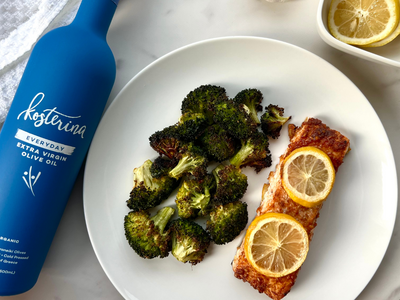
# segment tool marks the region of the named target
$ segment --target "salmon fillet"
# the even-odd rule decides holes
[[[300,222],[307,232],[310,242],[313,236],[313,231],[317,224],[317,220],[322,204],[316,206],[311,208],[304,207],[291,200],[282,185],[281,174],[283,167],[283,161],[291,152],[298,148],[308,146],[313,146],[325,152],[330,157],[336,172],[342,163],[345,155],[350,149],[350,144],[349,139],[344,136],[339,132],[331,129],[319,120],[314,118],[309,118],[304,121],[300,127],[290,124],[289,131],[290,144],[285,152],[281,157],[275,171],[269,174],[269,184],[264,185],[262,200],[257,210],[257,216],[262,215],[268,212],[283,213],[290,215]],[[256,271],[246,259],[244,251],[244,241],[243,241],[234,258],[232,265],[235,277],[248,283],[261,293],[264,293],[274,300],[279,300],[288,294],[294,284],[300,269],[292,273],[285,276],[276,278],[272,277],[268,277]]]

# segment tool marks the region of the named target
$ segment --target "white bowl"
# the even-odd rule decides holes
[[[350,45],[340,41],[333,37],[329,31],[328,26],[328,13],[331,1],[332,0],[321,0],[318,7],[317,16],[317,22],[318,32],[323,40],[328,44],[333,47],[344,52],[348,53],[367,60],[383,64],[390,65],[397,67],[400,67],[400,36],[388,44],[381,47],[372,48],[363,48],[355,46]]]

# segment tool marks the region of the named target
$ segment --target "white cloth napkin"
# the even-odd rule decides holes
[[[57,27],[64,26],[70,23],[73,19],[80,4],[81,0],[0,0],[0,130],[5,119],[28,60],[32,47],[43,34]]]

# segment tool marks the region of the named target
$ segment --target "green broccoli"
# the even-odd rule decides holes
[[[223,205],[218,205],[211,211],[209,220],[207,220],[207,224],[206,228],[215,244],[221,245],[222,244],[228,243],[235,239],[246,226],[248,221],[248,217],[247,204],[241,201],[237,201]]]
[[[219,86],[213,85],[203,85],[197,88],[192,91],[186,96],[182,102],[181,110],[183,115],[188,112],[195,113],[200,113],[205,115],[207,119],[209,124],[213,124],[213,106],[216,101],[220,99],[228,99],[225,88]]]
[[[251,136],[246,140],[241,141],[242,145],[239,151],[230,159],[230,163],[235,166],[242,168],[248,166],[253,167],[258,174],[263,168],[270,167],[272,163],[271,156],[269,149],[269,142],[267,137],[262,133],[257,131]]]
[[[238,168],[233,165],[226,165],[221,164],[212,171],[215,178],[217,185],[215,194],[213,200],[214,203],[219,204],[225,204],[236,201],[241,199],[247,190],[248,184],[247,176],[241,172],[240,168]]]
[[[194,222],[187,219],[179,219],[172,221],[171,225],[172,235],[172,255],[178,260],[184,263],[188,262],[194,265],[202,261],[206,253],[211,241],[209,236],[207,232],[198,224]]]
[[[127,201],[127,206],[134,211],[138,211],[147,209],[152,208],[160,204],[163,200],[167,199],[172,192],[179,184],[178,180],[175,179],[168,176],[163,176],[159,178],[153,178],[150,171],[152,164],[151,160],[146,160],[143,165],[139,167],[134,169],[133,174],[134,172],[134,187],[130,193],[130,197]]]
[[[231,136],[227,131],[217,124],[213,124],[205,129],[203,133],[200,137],[198,141],[202,149],[206,152],[209,159],[219,162],[226,160],[234,155],[238,149],[239,141]]]
[[[257,112],[258,112],[262,111],[262,107],[261,103],[263,99],[263,96],[261,92],[257,89],[251,88],[253,89],[246,89],[241,91],[234,97],[233,101],[246,105],[250,111],[250,115],[254,122],[258,125],[260,124],[260,120],[257,114]]]
[[[178,164],[169,172],[169,176],[177,179],[183,176],[183,175],[190,174],[194,176],[199,179],[203,178],[207,174],[208,160],[205,154],[200,147],[197,146],[192,143],[190,143],[180,148],[178,160],[179,159]]]
[[[266,109],[265,107],[266,111],[261,117],[261,128],[265,135],[272,137],[274,139],[279,137],[280,135],[280,131],[283,125],[290,119],[291,119],[291,116],[287,117],[283,117],[284,112],[284,108],[279,107],[275,105],[270,104]]]
[[[172,246],[172,238],[171,229],[166,229],[166,227],[175,210],[170,207],[166,207],[158,211],[156,215],[150,218],[150,213],[146,211],[132,212],[125,216],[124,223],[125,235],[130,245],[139,256],[150,259],[157,257],[163,258],[168,256]]]
[[[173,125],[168,127],[167,127],[160,131],[156,132],[149,137],[150,146],[161,155],[166,155],[169,159],[174,159],[178,153],[181,145],[185,143],[181,140],[177,125]]]
[[[215,105],[214,117],[214,121],[218,124],[234,137],[241,140],[249,137],[253,132],[257,130],[257,124],[253,122],[253,121],[249,113],[249,110],[246,105],[237,103],[230,100],[219,100]]]
[[[207,125],[208,121],[206,117],[203,113],[197,113],[187,112],[181,116],[177,124],[177,128],[178,134],[181,140],[190,142],[195,140],[202,132],[202,131]]]
[[[172,160],[165,156],[158,156],[153,162],[153,163],[150,168],[150,171],[153,178],[160,178],[163,176],[168,176],[169,171],[173,169],[176,165],[178,161],[176,160]]]
[[[179,216],[182,218],[194,218],[200,215],[201,216],[205,215],[208,210],[210,199],[211,201],[211,195],[215,189],[215,180],[212,174],[208,174],[203,180],[185,178],[182,183],[182,184],[178,191],[177,196],[175,201],[177,206]]]

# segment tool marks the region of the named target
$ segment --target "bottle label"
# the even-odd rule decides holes
[[[34,122],[34,127],[40,127],[44,125],[49,125],[54,126],[60,131],[70,132],[74,135],[79,134],[83,140],[86,129],[86,125],[81,125],[76,123],[77,118],[78,120],[82,116],[73,116],[67,115],[57,111],[57,107],[51,108],[42,109],[41,104],[45,97],[45,94],[40,92],[33,98],[28,107],[28,108],[20,113],[17,118],[18,120],[22,117],[26,121],[30,120]]]
[[[65,155],[71,155],[75,149],[75,147],[70,146],[52,141],[41,137],[30,133],[20,129],[19,128],[15,136],[15,137],[25,143],[38,147]]]
[[[17,140],[16,146],[20,149],[21,156],[30,160],[52,166],[57,167],[60,162],[66,162],[69,156],[73,154],[75,147],[63,144],[49,140],[20,129],[18,129],[15,137]],[[33,196],[35,196],[34,187],[43,172],[34,169],[31,164],[28,169],[25,170],[21,176],[27,187],[31,192]]]
[[[15,136],[16,142],[16,146],[20,152],[21,156],[33,162],[29,165],[19,175],[24,184],[31,192],[35,197],[35,186],[40,180],[43,170],[39,167],[37,163],[57,167],[60,163],[67,162],[69,157],[75,152],[75,147],[54,141],[22,129],[18,128]],[[66,132],[72,135],[77,135],[83,139],[86,129],[86,125],[80,125],[78,122],[81,116],[72,116],[58,111],[57,107],[50,108],[46,108],[45,103],[45,93],[39,92],[33,98],[26,109],[20,112],[16,119],[28,122],[33,122],[33,127],[50,126],[54,126],[55,130]]]

